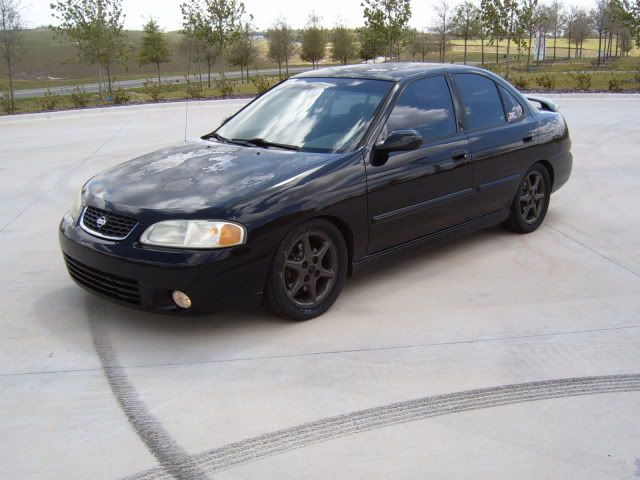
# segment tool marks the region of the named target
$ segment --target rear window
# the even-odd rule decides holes
[[[470,130],[487,128],[500,125],[505,123],[505,116],[501,99],[498,93],[497,85],[491,80],[483,76],[475,74],[454,74],[454,80],[459,92],[468,121]]]

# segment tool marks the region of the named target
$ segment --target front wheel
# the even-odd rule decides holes
[[[540,164],[535,164],[525,174],[520,184],[510,209],[510,215],[504,225],[511,230],[518,233],[530,233],[536,230],[542,223],[546,215],[550,199],[551,187],[549,174],[546,168]]]
[[[341,233],[332,223],[321,219],[316,219],[301,224],[288,233],[282,241],[274,257],[267,281],[265,301],[268,307],[275,313],[297,320],[307,320],[325,313],[333,304],[339,295],[346,280],[348,256],[346,245]]]

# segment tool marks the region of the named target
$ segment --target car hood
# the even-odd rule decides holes
[[[232,208],[235,201],[253,193],[276,187],[282,188],[317,169],[320,165],[337,158],[337,154],[312,153],[248,147],[201,140],[178,146],[162,149],[116,166],[92,178],[85,187],[85,201],[99,208],[108,208],[111,204],[132,212],[149,210],[189,214],[209,209]]]

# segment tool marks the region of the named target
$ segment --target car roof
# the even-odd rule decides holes
[[[330,78],[356,78],[400,81],[411,76],[428,73],[434,73],[448,71],[462,72],[477,71],[486,71],[476,67],[452,64],[429,63],[407,62],[398,62],[394,63],[361,64],[324,68],[304,72],[297,75],[293,78],[311,78],[315,77]]]

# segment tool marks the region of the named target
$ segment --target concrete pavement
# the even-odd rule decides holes
[[[419,249],[350,280],[331,312],[308,323],[291,323],[256,309],[239,309],[199,318],[158,316],[117,306],[82,291],[68,278],[57,245],[57,224],[83,182],[98,171],[157,148],[183,141],[186,114],[189,138],[207,132],[245,102],[236,100],[170,104],[125,107],[0,118],[0,283],[3,287],[0,305],[0,471],[5,478],[318,478],[414,478],[631,479],[640,474],[640,238],[638,142],[640,95],[559,95],[554,97],[570,124],[575,162],[572,180],[553,197],[545,225],[532,235],[519,236],[494,228],[434,249]]]

